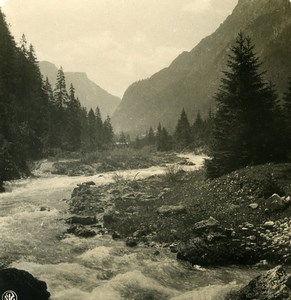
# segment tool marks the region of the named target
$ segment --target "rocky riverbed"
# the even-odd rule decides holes
[[[284,263],[285,267],[291,264],[291,230],[290,201],[289,190],[283,187],[273,178],[272,182],[273,186],[261,189],[252,187],[247,190],[246,195],[240,194],[240,197],[245,197],[249,200],[236,205],[237,210],[241,207],[245,216],[245,222],[226,222],[230,219],[223,220],[218,213],[213,217],[208,214],[197,216],[190,205],[184,201],[168,201],[178,185],[186,184],[194,177],[179,169],[174,180],[170,179],[172,175],[156,176],[143,180],[128,181],[120,178],[114,183],[98,187],[94,182],[85,182],[74,189],[72,196],[68,201],[72,217],[67,220],[69,228],[67,232],[89,238],[96,235],[110,234],[113,239],[123,240],[128,247],[151,247],[153,254],[158,256],[163,249],[175,254],[178,260],[185,261],[193,265],[207,266],[248,265],[260,269],[268,269],[275,265]],[[234,291],[227,296],[226,300],[252,299],[269,300],[290,299],[290,280],[285,270],[281,266],[260,275],[239,291]],[[250,196],[250,190],[253,188],[257,193],[261,194],[268,189],[267,199]],[[223,189],[222,183],[214,182],[214,186],[219,186],[219,191]],[[275,193],[270,195],[271,191],[284,191],[282,196]],[[255,223],[254,214],[259,215]],[[230,189],[229,185],[225,185],[225,189]],[[249,212],[249,221],[245,211]],[[237,173],[229,176],[238,177]],[[227,181],[231,180],[228,176]]]
[[[111,234],[114,239],[124,239],[128,246],[148,246],[156,248],[167,248],[172,252],[176,252],[179,259],[188,261],[193,264],[208,266],[219,265],[229,265],[233,264],[266,266],[272,264],[290,262],[291,242],[291,217],[278,217],[278,211],[287,211],[290,204],[290,196],[281,197],[275,194],[265,200],[264,207],[265,221],[256,223],[244,222],[239,224],[235,223],[227,225],[211,216],[195,223],[195,216],[190,208],[184,203],[170,203],[165,199],[172,191],[172,187],[165,180],[164,176],[157,176],[146,180],[121,181],[104,186],[96,186],[94,182],[87,182],[75,188],[68,203],[73,217],[68,220],[69,225],[68,232],[80,236],[89,237],[98,234]],[[258,208],[258,203],[248,204],[250,213]],[[180,172],[181,180],[188,180],[187,173]],[[276,212],[276,219],[269,215]]]
[[[224,254],[236,250],[236,257],[245,258],[250,249],[258,247],[263,251],[263,247],[270,248],[265,253],[275,253],[278,243],[281,249],[289,249],[287,239],[289,228],[290,207],[289,203],[290,187],[289,165],[272,165],[249,168],[235,172],[225,177],[212,181],[206,181],[202,171],[187,173],[180,167],[162,169],[158,171],[154,169],[103,174],[87,177],[45,176],[14,182],[7,186],[8,192],[1,195],[2,231],[1,253],[4,260],[8,258],[6,266],[25,270],[47,283],[49,291],[55,299],[69,299],[74,294],[75,299],[88,298],[98,299],[109,286],[120,296],[138,291],[138,295],[144,295],[145,286],[139,286],[146,281],[144,277],[154,279],[159,290],[166,296],[154,299],[204,299],[222,299],[230,289],[237,289],[259,274],[259,267],[270,268],[270,264],[282,261],[288,264],[289,260],[284,251],[277,257],[250,256],[249,264],[254,258],[259,264],[254,267],[245,267],[245,259],[233,262],[244,266],[223,266],[231,260],[225,261]],[[196,266],[200,259],[207,268]],[[139,280],[133,287],[132,282],[133,277]],[[157,295],[155,289],[150,295]],[[59,199],[68,199],[67,203]],[[224,267],[212,267],[220,265]]]

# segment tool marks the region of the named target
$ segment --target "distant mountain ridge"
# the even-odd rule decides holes
[[[291,4],[289,0],[240,0],[230,16],[220,26],[213,34],[205,38],[193,49],[189,52],[184,52],[175,59],[169,67],[162,70],[148,79],[133,83],[126,91],[122,100],[115,112],[112,119],[113,125],[116,129],[136,134],[142,133],[151,126],[157,126],[159,122],[171,130],[173,130],[183,106],[192,122],[199,110],[205,116],[210,107],[214,107],[213,97],[217,90],[222,76],[222,71],[226,69],[226,63],[229,50],[240,31],[250,36],[256,47],[255,51],[261,58],[263,62],[263,70],[267,70],[266,79],[271,79],[276,86],[280,97],[286,89],[288,79],[291,75]]]
[[[76,90],[76,94],[79,98],[82,105],[88,109],[92,108],[94,111],[98,105],[100,109],[104,120],[107,115],[111,116],[119,104],[121,100],[119,97],[112,95],[100,87],[95,83],[89,79],[86,73],[82,72],[65,72],[67,87],[68,89],[71,83],[72,83]],[[58,68],[54,64],[46,61],[41,61],[39,64],[41,72],[44,77],[48,77],[49,80],[53,87],[55,85]]]

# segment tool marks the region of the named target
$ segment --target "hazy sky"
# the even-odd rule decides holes
[[[34,45],[39,60],[48,60],[58,66],[62,65],[65,71],[85,71],[91,79],[111,93],[121,96],[127,87],[136,80],[146,78],[165,67],[184,50],[190,51],[204,36],[211,34],[234,8],[239,0],[0,0],[0,4],[10,26],[11,31],[18,42],[23,32],[25,33],[27,40]]]

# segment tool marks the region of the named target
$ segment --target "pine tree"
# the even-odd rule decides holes
[[[59,70],[58,70],[56,82],[56,86],[54,91],[55,105],[57,107],[61,110],[67,105],[68,101],[68,94],[66,88],[66,84],[65,75],[61,66]]]
[[[76,97],[75,94],[75,90],[73,84],[71,84],[69,94],[66,112],[66,132],[67,144],[68,150],[75,151],[79,150],[81,146],[81,125],[80,114],[81,106],[79,101]]]
[[[161,148],[162,150],[162,128],[161,123],[159,123],[157,128],[156,139],[156,146],[158,151],[160,151]]]
[[[204,121],[205,125],[204,136],[203,140],[204,140],[205,151],[208,153],[210,151],[208,150],[212,148],[212,143],[213,137],[212,137],[214,117],[212,112],[211,107],[208,112],[208,114],[207,119]]]
[[[176,145],[177,143],[178,148],[182,149],[189,146],[190,145],[192,141],[191,136],[191,128],[185,111],[183,107],[183,109],[179,119],[177,123],[176,129],[174,134]]]
[[[90,108],[88,115],[88,126],[89,144],[89,150],[92,151],[96,151],[97,149],[97,139],[96,122],[96,117],[93,110],[91,109]]]
[[[118,141],[121,145],[126,145],[127,143],[127,139],[125,134],[122,130],[119,136]]]
[[[113,142],[114,134],[113,129],[111,124],[111,120],[109,116],[107,114],[107,117],[103,124],[103,130],[104,144],[111,144]]]
[[[96,121],[96,125],[97,143],[99,148],[101,148],[104,141],[103,123],[101,113],[99,107],[97,107],[95,113]]]
[[[240,32],[235,44],[231,49],[227,66],[229,70],[225,72],[218,92],[215,97],[217,107],[217,111],[214,122],[212,153],[213,159],[207,162],[207,170],[210,177],[220,176],[231,171],[249,164],[258,163],[275,160],[278,153],[275,146],[277,133],[275,128],[277,108],[277,100],[276,95],[272,86],[263,80],[263,73],[259,72],[261,65],[259,59],[254,53],[254,47],[249,39]]]
[[[52,87],[48,79],[48,77],[46,77],[46,78],[43,82],[43,92],[46,97],[47,101],[45,111],[46,111],[47,121],[47,131],[46,135],[43,139],[44,149],[47,149],[51,147],[51,142],[50,144],[51,136],[55,133],[53,132],[54,128],[54,127],[52,123],[52,110],[54,101],[54,97]]]
[[[206,125],[201,116],[200,112],[198,111],[196,118],[191,128],[192,145],[195,147],[199,147],[203,146],[204,142],[205,127]]]
[[[155,136],[154,131],[152,127],[150,127],[147,137],[147,141],[149,145],[154,145],[155,143]]]
[[[4,15],[0,8],[0,110],[0,186],[2,181],[16,178],[28,172],[26,161],[29,159],[39,158],[42,153],[44,140],[47,133],[48,98],[44,91],[42,81],[38,67],[33,47],[28,45],[24,35],[18,48],[15,42],[9,31]]]
[[[19,47],[19,48],[23,55],[24,55],[27,59],[29,50],[28,46],[28,43],[25,35],[23,33],[22,36],[20,40]]]
[[[157,150],[160,151],[168,151],[172,149],[172,141],[171,137],[165,127],[162,127],[160,123],[159,124],[157,130],[156,140],[157,144]]]
[[[88,115],[87,111],[85,107],[84,107],[82,108],[81,109],[80,115],[81,133],[81,151],[84,152],[88,152],[90,149],[90,145],[89,130]]]

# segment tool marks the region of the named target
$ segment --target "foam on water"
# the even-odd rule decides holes
[[[141,300],[151,299],[164,300],[162,299],[183,300],[193,299],[202,300],[218,300],[226,291],[235,286],[229,283],[235,279],[239,284],[244,283],[254,275],[249,272],[236,269],[205,269],[186,267],[176,260],[176,256],[160,248],[160,256],[153,255],[153,249],[139,247],[134,249],[127,248],[122,241],[114,241],[108,236],[98,236],[88,239],[84,239],[69,235],[64,239],[58,239],[66,230],[68,225],[62,220],[66,218],[67,203],[60,200],[68,197],[76,185],[85,181],[93,181],[97,184],[105,184],[113,181],[114,172],[87,177],[83,176],[72,177],[62,176],[54,176],[38,173],[41,177],[18,180],[5,184],[10,191],[0,195],[0,227],[1,233],[0,256],[4,258],[8,256],[14,261],[11,266],[26,270],[38,278],[47,282],[48,288],[52,295],[52,300],[78,300],[85,299],[94,300],[137,299]],[[147,169],[122,171],[118,173],[127,179],[142,178],[166,172],[166,167],[153,167]],[[195,170],[202,165],[205,157],[192,155],[189,159],[197,165],[185,168],[189,170]],[[46,162],[41,171],[50,170],[50,165]],[[42,206],[50,208],[44,211],[39,211]],[[190,157],[186,155],[181,157]]]
[[[170,288],[164,287],[155,280],[145,276],[139,271],[135,270],[137,271],[133,271],[118,275],[103,285],[93,290],[91,297],[88,299],[112,299],[110,298],[102,298],[102,296],[110,291],[116,298],[112,298],[115,299],[169,299],[169,297],[179,294],[179,292]]]
[[[27,270],[35,276],[47,282],[48,288],[52,294],[52,300],[79,300],[84,298],[91,300],[119,300],[124,299],[128,300],[132,299],[175,300],[222,300],[225,295],[231,290],[240,287],[234,281],[227,284],[215,285],[207,285],[206,281],[204,287],[197,287],[193,290],[183,291],[162,284],[157,280],[145,275],[142,271],[137,269],[119,274],[109,279],[101,280],[98,276],[98,272],[94,269],[89,268],[76,263],[44,264],[39,264],[31,262],[21,261],[12,264],[12,267]],[[100,249],[101,256],[105,254],[106,258],[108,254],[107,249]],[[177,275],[177,280],[180,278]]]
[[[174,297],[171,298],[171,300],[220,300],[224,300],[226,295],[232,290],[234,289],[238,289],[240,287],[235,283],[236,282],[225,285],[211,285],[204,287],[195,289],[195,290],[187,292],[181,295]]]

